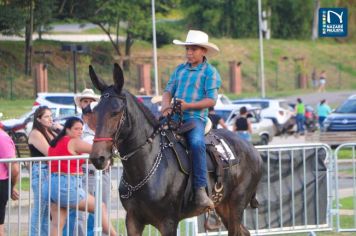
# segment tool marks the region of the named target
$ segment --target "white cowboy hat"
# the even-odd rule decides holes
[[[80,107],[80,102],[83,98],[87,98],[92,99],[97,102],[99,101],[100,97],[99,95],[96,95],[92,89],[85,89],[80,93],[75,95],[74,99],[76,106]]]
[[[176,39],[174,40],[173,41],[174,44],[179,45],[185,46],[188,45],[197,45],[203,47],[207,49],[207,54],[210,55],[214,55],[218,53],[220,51],[218,47],[214,44],[209,42],[209,36],[204,32],[196,30],[189,30],[188,35],[187,33],[186,41],[184,42]]]
[[[151,98],[151,103],[155,104],[161,102],[162,102],[162,96],[155,96]]]
[[[91,103],[82,109],[82,113],[83,115],[87,114],[92,113],[94,112],[94,108],[98,105],[98,102],[91,102]]]

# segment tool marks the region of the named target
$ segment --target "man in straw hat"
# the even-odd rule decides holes
[[[98,102],[100,98],[100,96],[94,93],[95,92],[91,89],[89,89],[85,88],[82,92],[75,95],[74,99],[76,106],[82,109],[86,107],[92,102]]]
[[[195,128],[186,133],[187,142],[188,142],[193,161],[193,184],[195,196],[195,202],[198,212],[202,213],[209,208],[215,207],[212,201],[206,194],[207,181],[206,158],[204,135],[204,129],[208,114],[208,108],[215,105],[218,94],[218,90],[221,85],[221,80],[218,71],[207,61],[207,57],[219,53],[219,48],[214,44],[209,42],[208,35],[202,31],[190,30],[187,35],[185,43],[179,40],[174,40],[173,43],[185,47],[187,61],[177,66],[170,78],[163,94],[162,105],[162,112],[165,117],[170,112],[169,108],[173,96],[182,102],[183,118],[183,122],[191,122],[195,124]]]

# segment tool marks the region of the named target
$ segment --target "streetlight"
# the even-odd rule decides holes
[[[76,63],[76,57],[77,53],[87,53],[89,52],[89,48],[85,45],[73,44],[63,44],[61,48],[63,52],[64,51],[68,51],[72,52],[73,65],[74,83],[74,92],[76,95],[77,91],[77,82]],[[77,108],[75,104],[75,111],[77,114]]]

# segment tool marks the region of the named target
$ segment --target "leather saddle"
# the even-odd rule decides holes
[[[216,172],[217,168],[227,169],[232,166],[239,164],[240,160],[239,156],[229,147],[229,143],[226,141],[216,133],[215,134],[214,130],[210,128],[206,129],[205,136],[207,167],[208,172]],[[169,129],[165,130],[161,133],[162,137],[162,142],[169,144],[171,148],[165,149],[164,150],[165,153],[172,152],[177,160],[181,171],[185,174],[189,175],[191,171],[192,167],[192,161],[188,150],[188,146],[185,139],[184,134],[194,128],[193,124],[186,123],[179,129],[175,131]],[[208,124],[209,127],[209,121]]]

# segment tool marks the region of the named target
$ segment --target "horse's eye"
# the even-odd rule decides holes
[[[115,116],[119,115],[119,112],[112,112],[111,115],[111,117],[115,117]]]

